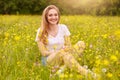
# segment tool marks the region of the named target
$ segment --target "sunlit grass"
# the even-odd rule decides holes
[[[11,16],[7,15],[3,16],[1,14],[0,19],[0,45],[1,43],[0,50],[0,80],[47,80],[49,79],[49,75],[50,73],[49,68],[41,66],[40,59],[40,52],[35,41],[36,31],[39,27],[40,26],[41,16],[22,16],[24,15],[18,16],[13,15]],[[78,16],[74,15],[76,16],[61,16],[61,20],[60,23],[66,24],[72,34],[71,37],[71,41],[73,45],[79,40],[83,40],[86,44],[86,48],[83,57],[77,60],[79,60],[79,62],[82,66],[87,65],[89,69],[93,71],[102,75],[102,79],[100,80],[119,80],[120,78],[120,27],[120,17],[104,17],[82,16]],[[50,79],[55,80],[69,80],[67,79],[83,80],[84,78],[83,76],[71,71],[69,70],[70,69],[66,70],[64,74],[62,74],[58,77],[59,76],[54,76],[54,77]]]

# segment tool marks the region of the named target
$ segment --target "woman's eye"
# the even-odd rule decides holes
[[[51,14],[47,16],[52,16],[52,14]]]
[[[58,14],[53,14],[56,16],[58,16]]]
[[[47,16],[51,17],[54,16],[58,16],[58,14],[50,14]]]

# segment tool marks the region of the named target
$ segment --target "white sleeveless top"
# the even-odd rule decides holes
[[[58,24],[58,32],[56,36],[55,37],[53,36],[48,34],[48,45],[47,43],[46,47],[49,51],[53,51],[62,49],[64,46],[64,41],[65,43],[64,36],[70,36],[70,33],[66,25],[60,24]],[[37,32],[36,39],[35,40],[36,42],[39,41],[39,37],[38,36],[40,31],[40,27]]]

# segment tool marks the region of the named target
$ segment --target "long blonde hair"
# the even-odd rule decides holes
[[[58,19],[57,25],[59,23],[60,17],[60,12],[58,8],[54,5],[50,5],[46,7],[43,12],[42,15],[41,28],[40,35],[39,39],[40,37],[40,41],[44,42],[42,43],[46,45],[48,44],[47,38],[48,36],[48,32],[47,31],[49,27],[49,23],[47,19],[47,16],[50,9],[55,9],[58,13],[59,21]]]

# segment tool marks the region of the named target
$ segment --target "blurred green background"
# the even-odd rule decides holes
[[[41,14],[44,8],[49,5],[52,4],[53,4],[59,7],[62,14],[67,14],[65,15],[72,14],[79,14],[96,15],[109,15],[111,16],[118,15],[119,17],[120,13],[120,0],[0,0],[0,14],[29,14],[31,15],[36,14],[34,15],[39,14]]]

